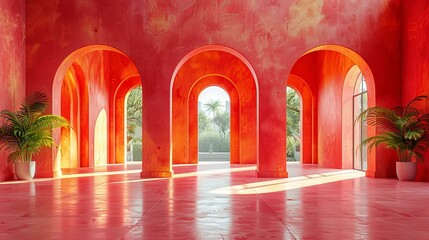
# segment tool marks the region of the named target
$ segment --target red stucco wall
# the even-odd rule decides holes
[[[25,11],[25,0],[4,0],[0,2],[0,93],[2,97],[0,103],[0,110],[6,109],[11,110],[18,108],[21,100],[25,95]],[[13,179],[13,172],[12,165],[7,162],[7,154],[3,149],[0,153],[0,181],[11,179]]]
[[[402,83],[403,88],[402,91],[402,104],[405,104],[418,95],[429,95],[429,20],[429,2],[424,0],[417,0],[415,1],[403,1],[403,41],[402,46],[403,50]],[[429,181],[429,154],[426,154],[426,161],[418,166],[417,180]]]
[[[376,105],[389,106],[400,103],[401,89],[401,54],[399,50],[401,46],[401,0],[356,1],[352,0],[338,1],[200,1],[112,1],[107,4],[104,0],[84,1],[27,0],[27,47],[27,75],[32,77],[32,81],[27,83],[27,93],[35,90],[50,91],[55,73],[63,60],[76,50],[91,44],[100,44],[114,47],[122,51],[132,59],[141,75],[143,90],[143,138],[147,140],[143,150],[143,157],[147,163],[145,171],[161,172],[169,171],[171,147],[170,130],[170,86],[174,71],[182,58],[194,49],[211,44],[225,45],[243,55],[249,62],[257,77],[259,92],[259,143],[260,168],[269,176],[271,172],[283,171],[281,162],[285,159],[285,82],[292,67],[305,52],[322,45],[333,44],[345,47],[360,56],[369,66],[376,85]],[[319,85],[315,106],[321,110],[327,107],[328,99],[340,100],[335,95],[340,88],[319,74],[308,83],[311,89]],[[342,155],[323,146],[318,146],[319,160],[325,166],[337,166],[335,158]],[[341,140],[341,131],[326,132],[334,143]],[[390,170],[388,165],[380,167],[383,176],[387,176]],[[336,107],[329,111],[336,117],[341,109]],[[335,119],[329,127],[342,129]],[[322,120],[328,115],[323,115],[319,121],[325,127],[329,123]],[[311,72],[315,65],[307,65],[303,67]],[[318,136],[323,137],[325,133],[319,131]],[[380,154],[378,161],[384,157]],[[331,69],[318,64],[322,68]]]

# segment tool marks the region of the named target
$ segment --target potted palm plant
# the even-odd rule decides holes
[[[8,161],[15,164],[15,174],[18,179],[33,179],[35,171],[35,163],[32,158],[34,154],[37,154],[44,147],[56,146],[52,134],[52,129],[60,127],[68,127],[69,125],[67,120],[60,116],[52,115],[45,115],[44,113],[48,105],[48,98],[44,93],[36,92],[22,99],[20,108],[15,112],[7,110],[0,111],[0,149],[4,149],[9,152]]]
[[[367,145],[369,150],[376,146],[381,145],[394,150],[397,152],[398,160],[396,163],[396,171],[397,175],[400,180],[414,180],[416,175],[416,161],[424,161],[424,154],[427,150],[429,145],[429,115],[426,110],[427,96],[417,96],[406,105],[401,107],[396,107],[391,109],[377,106],[369,108],[358,116],[356,122],[361,120],[366,121],[368,125],[377,127],[379,133],[374,136],[369,137],[363,140],[360,146]]]

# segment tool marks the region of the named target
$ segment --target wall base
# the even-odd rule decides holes
[[[53,171],[40,171],[40,170],[36,168],[35,177],[36,178],[53,178],[54,176],[54,175]]]
[[[376,175],[375,171],[372,171],[368,170],[365,172],[365,176],[368,177],[375,178],[376,176]]]
[[[169,171],[143,171],[140,173],[140,177],[143,178],[169,178],[173,176],[174,172],[173,170]]]
[[[54,178],[58,178],[62,177],[62,170],[56,170],[58,171],[53,171],[53,176]]]
[[[288,176],[288,172],[286,171],[257,171],[256,173],[258,178],[287,178]]]

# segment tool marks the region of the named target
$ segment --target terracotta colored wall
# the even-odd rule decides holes
[[[140,82],[136,68],[129,58],[119,53],[108,51],[93,51],[77,59],[73,65],[78,65],[82,72],[80,78],[81,80],[79,89],[81,98],[85,95],[82,91],[88,91],[87,110],[82,109],[80,119],[88,119],[89,129],[88,136],[82,136],[88,139],[84,141],[88,142],[88,157],[81,157],[81,162],[80,166],[94,166],[94,129],[99,112],[104,109],[112,121],[108,121],[108,128],[113,131],[109,131],[109,140],[112,146],[118,145],[119,149],[124,148],[123,138],[124,138],[123,124],[124,114],[123,101],[128,90],[134,87]],[[117,153],[122,156],[116,156],[115,147],[105,149],[109,151],[108,160],[110,163],[123,162],[124,151]],[[120,98],[121,103],[119,108],[115,106],[116,91],[126,80],[137,76],[137,79],[129,86],[126,84],[121,87]],[[114,124],[120,122],[122,127],[117,131]],[[115,142],[116,135],[123,141]],[[119,121],[114,121],[116,114],[119,115]],[[120,113],[116,113],[116,110],[120,110]],[[81,102],[86,102],[82,98]]]
[[[342,101],[342,89],[345,78],[348,71],[354,64],[350,59],[339,53],[330,51],[320,51],[312,54],[317,54],[319,75],[319,81],[318,98],[317,102],[318,106],[318,156],[319,164],[323,167],[338,168],[342,168],[342,153],[341,148],[342,134],[341,129],[342,119],[341,115]]]
[[[278,164],[285,159],[285,98],[284,83],[294,63],[308,50],[324,44],[336,44],[349,48],[360,55],[368,63],[381,91],[377,92],[377,103],[387,106],[399,102],[401,91],[397,85],[400,81],[400,32],[401,0],[356,1],[352,0],[338,1],[237,1],[113,1],[108,4],[103,0],[85,1],[27,0],[27,69],[26,74],[32,77],[32,81],[27,83],[27,91],[41,90],[49,91],[56,71],[61,62],[72,52],[82,47],[93,44],[101,44],[115,47],[131,57],[142,77],[144,90],[143,99],[143,136],[147,141],[143,148],[146,171],[161,172],[170,170],[170,86],[174,70],[181,59],[195,48],[210,44],[225,45],[244,55],[252,66],[258,78],[259,90],[259,151],[259,159],[263,159],[262,169],[265,173],[284,171],[284,164]],[[333,94],[329,87],[327,81],[322,90]],[[332,158],[325,154],[325,160]]]
[[[2,97],[0,103],[0,110],[6,109],[11,110],[18,108],[21,100],[25,95],[25,11],[25,0],[4,0],[0,2],[0,93]],[[8,180],[13,178],[12,164],[7,163],[7,154],[3,149],[0,153],[0,181]]]
[[[413,1],[403,1],[403,41],[402,45],[403,49],[402,84],[402,92],[403,96],[402,100],[402,104],[406,104],[413,98],[419,95],[429,95],[429,34],[429,20],[428,16],[429,10],[429,2],[424,0],[417,0]],[[426,161],[418,166],[417,180],[429,181],[429,154],[426,154]]]
[[[197,118],[190,116],[192,115],[196,116],[198,109],[196,100],[202,88],[213,84],[221,86],[230,94],[234,94],[233,91],[237,92],[238,98],[234,99],[231,95],[231,117],[239,123],[237,128],[231,128],[232,140],[238,137],[237,142],[238,146],[231,145],[232,155],[239,154],[239,158],[232,161],[245,164],[256,163],[256,85],[251,72],[242,60],[231,54],[224,51],[204,51],[193,56],[183,64],[178,72],[172,88],[172,120],[173,126],[172,130],[173,150],[173,163],[196,163],[196,153],[191,150],[196,150],[197,144],[195,137],[197,133],[196,122]]]

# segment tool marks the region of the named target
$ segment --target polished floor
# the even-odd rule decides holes
[[[349,170],[322,169],[312,165],[288,164],[290,179],[267,179],[255,178],[255,166],[212,162],[188,166],[175,166],[175,177],[171,179],[139,179],[140,165],[131,164],[67,172],[62,179],[36,179],[32,181],[0,182],[0,239],[157,239],[355,239],[429,239],[429,183],[419,182],[404,182],[393,179],[364,178],[362,172]]]

